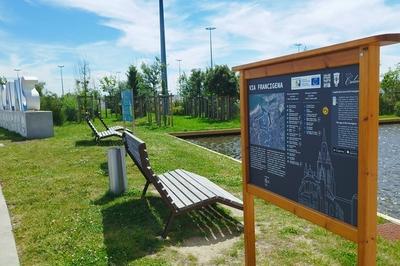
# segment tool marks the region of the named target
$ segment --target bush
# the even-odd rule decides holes
[[[78,117],[78,113],[77,100],[75,95],[70,95],[66,94],[62,99],[62,113],[64,114],[66,121],[77,121]]]
[[[183,106],[179,106],[181,105],[177,106],[173,106],[173,114],[176,115],[184,115],[184,110]]]
[[[52,111],[53,115],[53,123],[56,125],[61,125],[63,124],[65,120],[65,116],[62,110],[62,102],[60,98],[58,98],[56,94],[51,93],[47,92],[46,94],[41,97],[41,110],[50,111]]]
[[[390,104],[390,103],[387,98],[383,95],[380,95],[379,100],[379,106],[380,104],[379,110],[379,114],[382,115],[390,115],[394,113],[394,106]]]
[[[399,101],[395,104],[394,111],[394,112],[396,116],[400,116],[400,101]]]

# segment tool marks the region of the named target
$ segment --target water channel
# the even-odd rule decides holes
[[[400,220],[400,124],[394,125],[384,125],[380,126],[379,135],[379,164],[378,193],[378,211]],[[227,136],[199,137],[186,140],[240,160],[241,159],[240,146],[240,135],[229,135]]]

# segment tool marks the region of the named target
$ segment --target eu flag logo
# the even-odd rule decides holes
[[[311,84],[314,85],[320,85],[320,78],[312,78],[311,80]]]

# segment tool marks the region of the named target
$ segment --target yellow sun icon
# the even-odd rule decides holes
[[[329,111],[329,108],[325,106],[324,108],[323,106],[322,112],[324,115],[328,115]]]

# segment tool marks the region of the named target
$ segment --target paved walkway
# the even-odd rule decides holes
[[[19,261],[16,247],[9,215],[7,206],[0,186],[0,266],[10,266],[19,265]]]

